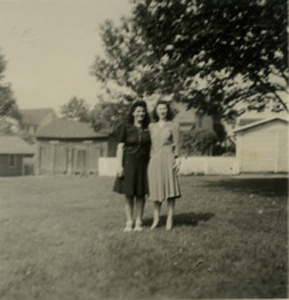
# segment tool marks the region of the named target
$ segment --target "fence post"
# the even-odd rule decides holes
[[[207,175],[208,175],[209,171],[208,161],[206,157],[205,159],[204,164],[204,174]]]

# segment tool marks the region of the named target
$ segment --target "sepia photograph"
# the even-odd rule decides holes
[[[233,299],[288,299],[288,141],[289,133],[288,0],[0,0],[0,300],[118,300]]]

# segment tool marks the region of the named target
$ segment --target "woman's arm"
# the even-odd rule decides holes
[[[175,157],[179,157],[180,153],[180,146],[179,129],[179,125],[178,123],[174,123],[173,126],[172,130],[173,134],[174,149],[174,153]]]
[[[117,175],[118,177],[122,177],[124,175],[123,166],[123,161],[124,151],[126,136],[126,128],[125,124],[122,124],[118,133],[118,142],[116,155],[117,161]]]
[[[179,129],[179,124],[174,122],[172,130],[173,134],[174,146],[174,156],[175,160],[173,168],[176,172],[178,172],[180,167],[181,161],[179,156],[180,154],[180,146]]]
[[[123,159],[124,147],[124,143],[119,143],[117,146],[117,151],[116,155],[117,161],[117,175],[118,177],[122,177],[124,175],[123,168]]]

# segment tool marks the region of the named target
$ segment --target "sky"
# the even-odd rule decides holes
[[[52,107],[58,112],[61,105],[65,104],[74,96],[84,99],[92,106],[97,102],[97,96],[100,87],[95,78],[88,73],[96,55],[103,55],[103,49],[99,33],[99,25],[107,19],[112,19],[117,23],[122,15],[129,15],[131,6],[128,0],[0,0],[0,52],[7,62],[4,81],[10,83],[20,109],[33,108],[45,108]]]

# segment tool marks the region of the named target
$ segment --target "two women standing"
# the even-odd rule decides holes
[[[178,156],[179,154],[179,134],[178,125],[172,122],[173,115],[169,104],[164,101],[159,101],[156,105],[152,115],[155,122],[148,125],[149,118],[145,101],[137,101],[133,103],[130,111],[128,121],[123,126],[120,133],[117,154],[118,166],[117,177],[114,188],[114,191],[125,194],[126,203],[125,208],[127,221],[125,231],[129,231],[133,230],[133,218],[134,198],[136,206],[136,218],[134,230],[138,231],[142,230],[142,220],[145,202],[145,198],[148,194],[150,200],[154,201],[154,219],[151,229],[155,229],[159,224],[161,205],[166,199],[168,206],[168,213],[166,225],[166,229],[169,230],[173,227],[173,215],[175,203],[175,199],[181,196],[177,175],[180,163]]]

